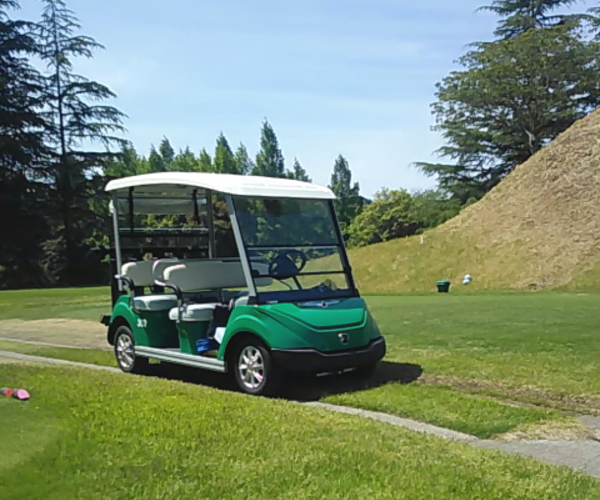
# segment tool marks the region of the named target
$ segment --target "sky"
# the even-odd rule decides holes
[[[126,136],[142,154],[147,154],[151,144],[157,145],[166,135],[176,150],[188,146],[197,153],[204,147],[212,154],[218,134],[223,132],[234,149],[242,141],[253,156],[258,151],[261,124],[265,118],[274,126],[288,167],[296,156],[316,183],[328,185],[335,158],[341,153],[348,158],[354,179],[360,183],[362,195],[370,196],[383,187],[413,190],[434,187],[435,179],[425,177],[410,164],[416,161],[436,161],[433,151],[443,144],[439,133],[431,131],[434,120],[430,108],[437,83],[456,67],[454,63],[472,41],[490,40],[497,20],[492,14],[475,12],[485,0],[423,0],[417,3],[398,0],[304,0],[300,2],[265,0],[66,0],[82,23],[82,34],[91,36],[107,48],[90,60],[76,60],[75,71],[107,85],[119,96],[114,104],[128,115]],[[37,19],[42,5],[37,0],[21,0],[21,17]]]

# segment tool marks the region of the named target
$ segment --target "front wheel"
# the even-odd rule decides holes
[[[236,382],[240,390],[248,394],[257,395],[274,395],[279,388],[281,382],[279,370],[276,369],[269,351],[259,340],[249,339],[241,342],[236,350],[232,360],[234,364],[233,369]]]
[[[146,374],[149,369],[149,360],[145,358],[136,357],[134,348],[135,344],[131,329],[128,326],[122,325],[117,328],[115,335],[114,350],[117,363],[122,372],[138,374]]]

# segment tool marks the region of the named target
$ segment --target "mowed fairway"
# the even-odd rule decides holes
[[[89,288],[77,288],[47,289],[4,291],[0,292],[0,320],[15,319],[33,320],[62,318],[83,319],[97,321],[100,314],[110,312],[110,289],[106,287],[91,287]]]
[[[553,410],[575,410],[582,413],[600,413],[600,367],[596,360],[600,345],[596,327],[600,323],[599,296],[551,293],[528,294],[478,295],[435,294],[420,296],[367,297],[368,304],[387,339],[388,355],[370,384],[342,386],[325,380],[314,381],[319,387],[318,398],[329,402],[391,413],[487,438],[515,431],[525,431],[541,425],[562,437],[565,429],[573,430],[574,421]],[[61,317],[91,320],[97,329],[99,313],[110,311],[107,288],[89,289],[0,292],[0,309],[2,317],[23,320]],[[0,349],[115,366],[110,353],[68,350],[2,342]],[[68,344],[70,337],[67,332],[63,338],[53,335],[53,341]],[[516,407],[509,402],[533,403],[539,407]],[[0,336],[11,337],[14,332],[4,331],[0,320]]]
[[[417,363],[424,368],[424,379],[467,389],[484,390],[534,402],[551,397],[553,404],[567,406],[584,400],[591,411],[600,411],[600,364],[597,359],[600,348],[600,295],[539,293],[535,294],[446,296],[442,295],[415,297],[377,297],[369,300],[370,306],[388,340],[388,361]]]
[[[423,499],[600,499],[600,483],[582,475],[529,460],[446,441],[356,417],[335,414],[283,401],[252,397],[180,382],[68,368],[48,368],[0,364],[0,379],[6,384],[28,386],[33,398],[25,404],[11,399],[0,399],[0,426],[4,431],[0,456],[0,497],[4,500],[139,499],[278,499],[416,498]]]

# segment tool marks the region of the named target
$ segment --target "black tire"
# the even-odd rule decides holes
[[[281,386],[281,372],[274,363],[269,350],[260,340],[250,337],[240,341],[236,346],[230,361],[230,366],[233,373],[236,384],[241,391],[248,394],[255,395],[271,396],[277,393]],[[254,364],[249,367],[246,362],[248,360]],[[244,370],[244,366],[248,367]]]
[[[121,325],[116,330],[114,340],[114,351],[116,360],[119,367],[124,373],[145,374],[149,372],[150,366],[148,358],[144,358],[136,356],[134,351],[135,341],[130,327],[126,325]]]

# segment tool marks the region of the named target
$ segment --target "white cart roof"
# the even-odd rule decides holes
[[[153,173],[117,179],[109,182],[106,187],[106,191],[114,191],[133,187],[165,185],[191,186],[223,193],[240,196],[274,198],[332,199],[336,199],[334,193],[328,188],[314,184],[290,179],[211,173],[183,172],[165,172],[163,173]]]

